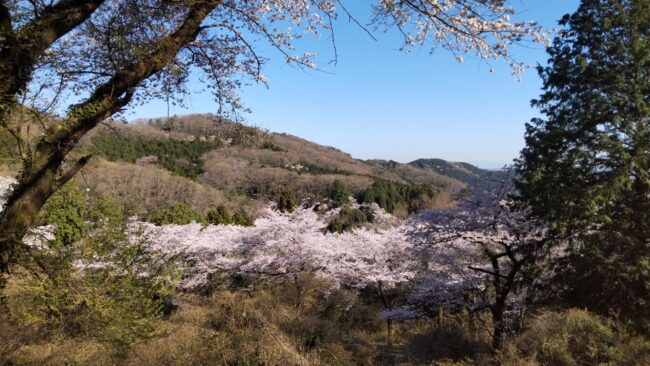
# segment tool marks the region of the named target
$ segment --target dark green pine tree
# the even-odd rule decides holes
[[[330,197],[331,201],[333,207],[339,207],[344,205],[349,202],[350,193],[345,186],[341,181],[337,179],[333,183],[330,193]]]
[[[519,189],[523,203],[531,207],[534,215],[548,222],[552,233],[569,245],[569,254],[557,267],[561,293],[570,304],[616,316],[650,333],[650,37],[650,0],[583,0],[577,12],[560,20],[562,30],[549,49],[549,66],[537,68],[543,80],[543,94],[531,103],[540,109],[545,117],[532,120],[526,127],[526,144],[516,165]]]
[[[280,192],[278,199],[277,208],[279,211],[284,213],[286,212],[290,213],[294,211],[298,203],[295,194],[291,188],[285,185]]]

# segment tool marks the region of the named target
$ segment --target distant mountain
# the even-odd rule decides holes
[[[470,183],[475,180],[482,178],[493,173],[492,171],[482,169],[468,163],[460,162],[452,162],[441,159],[433,158],[428,159],[418,159],[408,164],[409,165],[419,169],[429,170],[445,176],[450,177],[465,183]]]

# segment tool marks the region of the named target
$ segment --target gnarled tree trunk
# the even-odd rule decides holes
[[[52,125],[37,144],[32,155],[25,161],[17,185],[8,197],[5,209],[0,215],[0,271],[7,272],[12,261],[16,246],[21,245],[22,239],[35,222],[40,210],[51,195],[74,176],[89,160],[89,156],[83,157],[63,171],[64,160],[83,136],[100,122],[124,107],[131,99],[135,89],[139,84],[171,63],[183,46],[194,40],[201,30],[201,23],[220,2],[216,0],[190,1],[185,19],[174,32],[156,42],[153,51],[132,64],[126,65],[104,84],[100,85],[88,99],[73,107],[65,119]],[[0,55],[0,68],[3,72],[0,77],[0,122],[8,128],[8,115],[16,106],[16,97],[28,84],[33,66],[40,55],[57,39],[87,19],[103,1],[87,1],[69,0],[60,2],[49,10],[55,14],[43,24],[36,24],[34,32],[43,38],[23,44],[6,42]],[[11,29],[11,18],[3,0],[0,4],[0,28],[5,36],[18,37]],[[26,71],[18,75],[8,72],[18,68]]]

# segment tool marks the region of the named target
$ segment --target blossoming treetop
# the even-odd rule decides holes
[[[190,73],[200,72],[206,88],[212,92],[223,111],[242,109],[236,92],[243,82],[241,76],[246,75],[253,81],[266,82],[260,70],[265,59],[253,48],[257,40],[265,41],[280,52],[287,62],[306,67],[313,67],[314,54],[296,54],[293,42],[305,34],[331,31],[332,19],[341,14],[349,15],[343,2],[335,0],[89,0],[31,1],[1,0],[0,5],[0,126],[11,133],[24,164],[16,185],[9,197],[0,221],[0,270],[7,270],[15,247],[32,224],[47,198],[72,177],[88,162],[89,156],[69,157],[78,141],[91,129],[129,104],[164,97],[178,100],[186,91]],[[525,41],[542,42],[546,36],[534,22],[512,22],[509,17],[516,11],[501,0],[376,0],[372,6],[375,24],[386,28],[395,27],[404,35],[404,49],[414,46],[440,47],[459,56],[471,54],[486,60],[505,60],[517,73],[523,65],[512,58],[509,48],[512,44]],[[22,132],[28,124],[38,124],[43,133],[35,140],[30,139]]]

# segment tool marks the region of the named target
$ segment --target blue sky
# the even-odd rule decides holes
[[[247,123],[277,132],[285,132],[322,144],[336,147],[360,159],[378,158],[406,162],[419,158],[441,158],[454,161],[466,161],[488,168],[495,168],[512,161],[523,146],[524,124],[538,113],[530,107],[530,100],[540,95],[541,82],[535,70],[526,71],[518,83],[505,64],[496,63],[494,73],[489,73],[487,65],[469,57],[460,65],[451,54],[441,50],[429,55],[428,49],[416,50],[408,55],[398,51],[401,37],[395,32],[375,32],[376,42],[357,26],[341,17],[334,25],[339,64],[327,64],[334,57],[330,39],[326,34],[319,40],[304,40],[305,49],[318,52],[318,67],[324,71],[298,69],[287,65],[277,52],[263,47],[261,53],[270,58],[263,71],[270,80],[269,88],[259,85],[252,85],[241,90],[242,100],[253,112],[244,116]],[[534,20],[547,27],[556,27],[558,18],[577,9],[578,0],[513,0],[511,4],[520,10],[519,19]],[[215,112],[217,108],[210,95],[195,93],[187,98],[188,109],[171,108],[170,115]],[[162,102],[153,102],[133,109],[128,118],[146,118],[166,115],[167,105]],[[547,58],[543,48],[513,48],[515,56],[531,64],[544,63]],[[348,1],[348,9],[361,21],[367,19],[370,12],[367,0]]]

